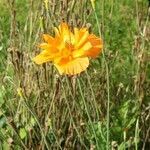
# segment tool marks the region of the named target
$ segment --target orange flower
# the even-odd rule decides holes
[[[85,28],[77,29],[79,28],[74,28],[74,32],[70,31],[68,26],[66,23],[62,23],[58,28],[59,29],[55,28],[55,37],[53,37],[47,34],[44,34],[43,37],[45,42],[41,44],[39,46],[42,50],[42,52],[34,58],[33,59],[34,63],[41,64],[47,62],[51,62],[55,65],[58,70],[60,74],[64,74],[73,75],[78,74],[85,70],[89,65],[89,58],[87,57],[95,58],[101,52],[103,44],[101,39],[97,37],[93,34],[89,34],[88,30]]]

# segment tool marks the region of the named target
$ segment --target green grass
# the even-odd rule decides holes
[[[12,1],[1,0],[0,5],[1,12],[0,15],[0,102],[0,150],[40,149],[63,149],[70,150],[74,149],[101,150],[123,150],[127,149],[144,150],[148,150],[150,137],[149,118],[150,107],[149,105],[150,93],[149,89],[150,83],[149,43],[150,37],[148,0],[110,0],[106,1],[102,0],[96,0],[95,5],[95,13],[89,0],[77,1],[72,0],[67,4],[65,0],[63,4],[56,0],[52,3],[45,1],[10,0]],[[67,21],[72,26],[83,27],[88,26],[89,30],[98,36],[102,37],[104,44],[103,53],[96,59],[90,60],[90,65],[86,71],[77,76],[71,77],[59,75],[58,71],[49,63],[38,66],[32,62],[32,58],[41,51],[36,47],[42,40],[42,33],[48,33],[54,35],[53,27],[58,25],[63,20]]]

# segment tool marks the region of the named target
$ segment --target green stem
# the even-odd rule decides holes
[[[96,108],[97,105],[95,96],[92,86],[89,75],[88,74],[86,70],[87,79],[91,90],[91,92],[94,102],[95,107],[96,115],[99,121],[99,114],[97,106]],[[103,113],[101,112],[100,110],[101,114]]]
[[[106,72],[107,87],[107,140],[106,149],[109,150],[110,136],[109,126],[110,122],[110,86],[109,82],[110,84],[109,77],[109,71],[108,64],[106,60],[104,51],[102,51],[102,53],[104,61]],[[98,29],[99,34],[100,38],[101,36],[100,26],[97,14],[95,9],[93,8],[96,21]]]
[[[96,133],[93,126],[91,118],[89,114],[89,113],[85,100],[85,98],[84,98],[81,86],[79,79],[77,79],[78,84],[80,93],[82,98],[82,100],[84,104],[85,109],[90,123],[90,125],[92,129],[96,142],[97,150],[99,147],[97,139]]]
[[[42,136],[47,149],[50,150],[49,146],[43,131],[41,126],[36,116],[32,111],[26,102],[26,97],[22,96],[24,97],[20,97],[22,98],[22,101],[27,109],[31,114],[34,118],[38,125],[40,129],[41,133]],[[60,149],[62,149],[57,140],[55,141],[57,141],[57,145],[58,144]],[[54,133],[53,134],[55,138],[56,139],[56,137]]]
[[[136,122],[135,135],[135,143],[134,141],[135,145],[135,150],[138,150],[138,145],[139,131],[139,117]]]
[[[64,95],[68,109],[69,111],[71,123],[72,123],[75,130],[81,142],[84,146],[86,150],[88,150],[88,148],[84,143],[80,134],[77,127],[76,128],[75,122],[72,115],[70,106],[68,102],[68,100],[66,94],[65,88],[62,82],[62,86],[64,93]],[[69,81],[70,80],[66,77],[67,84],[68,88],[70,88]],[[72,100],[75,101],[74,97],[76,96],[72,94],[72,92],[75,93],[72,91],[71,94]],[[71,89],[73,89],[72,86]],[[73,106],[72,109],[74,106],[73,104]]]

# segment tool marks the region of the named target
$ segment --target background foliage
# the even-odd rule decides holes
[[[0,149],[8,150],[9,149],[64,149],[68,150],[75,149],[87,149],[94,150],[117,149],[121,150],[128,149],[139,149],[146,150],[150,145],[150,129],[149,125],[150,121],[150,107],[149,103],[150,95],[150,66],[149,47],[150,31],[149,14],[150,12],[148,0],[95,0],[96,14],[94,12],[89,0],[76,1],[74,0],[54,0],[50,1],[46,0],[0,0],[0,7],[0,85]],[[42,33],[48,33],[54,35],[53,27],[58,26],[61,21],[69,22],[70,26],[84,27],[88,27],[90,31],[98,35],[98,29],[104,42],[104,55],[100,55],[96,60],[91,60],[90,68],[79,76],[72,77],[60,76],[50,63],[39,66],[32,62],[32,58],[40,51],[36,45],[42,41]],[[98,17],[99,28],[96,23],[96,16]],[[108,108],[108,99],[110,99],[110,107]],[[105,62],[108,66],[108,71],[106,67]],[[108,110],[110,115],[106,115]]]

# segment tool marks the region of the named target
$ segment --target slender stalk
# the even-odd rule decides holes
[[[138,145],[139,131],[139,117],[136,122],[135,135],[135,141],[134,139],[135,146],[135,150],[138,150]]]
[[[73,116],[71,112],[70,105],[69,105],[66,93],[64,85],[62,83],[63,92],[64,90],[64,95],[66,102],[69,112],[70,116],[70,120],[73,125],[74,128],[81,142],[84,146],[86,150],[88,150],[88,148],[84,143],[80,134],[77,127],[76,128],[75,122],[73,118]],[[70,89],[68,78],[66,78],[67,82],[68,89],[69,87]],[[71,94],[72,100],[76,101],[75,100],[74,97],[76,97]],[[73,89],[73,88],[72,87],[72,89]],[[71,91],[71,93],[72,93],[72,92]],[[74,106],[73,105],[73,107],[74,107]]]
[[[21,138],[17,130],[16,131],[16,127],[15,129],[13,123],[10,123],[6,115],[5,114],[4,112],[3,114],[7,120],[8,124],[8,126],[12,129],[19,139],[23,148],[25,149],[23,150],[28,150],[28,148],[24,143]],[[0,133],[0,135],[2,135],[4,134],[1,134],[1,130]],[[1,150],[1,146],[0,148]]]
[[[126,138],[127,134],[126,136],[126,131],[123,132],[124,142],[124,150],[126,150]]]
[[[88,108],[85,101],[85,98],[84,98],[81,86],[79,79],[77,79],[78,84],[80,93],[82,98],[82,100],[84,104],[85,109],[89,120],[90,124],[91,127],[95,138],[97,149],[99,148],[98,142],[95,130],[93,126],[91,118],[89,113]]]
[[[36,116],[30,108],[26,102],[26,97],[25,97],[22,95],[21,97],[22,101],[27,109],[31,114],[34,118],[38,125],[40,129],[41,133],[42,136],[47,149],[50,150],[49,146],[43,131],[41,126]],[[59,146],[60,149],[62,149],[57,140],[56,141]],[[55,138],[56,139],[56,137],[54,133],[53,134]]]
[[[104,51],[102,51],[102,54],[104,61],[106,72],[107,87],[107,140],[106,149],[109,150],[109,146],[110,140],[109,142],[110,134],[109,128],[110,120],[110,111],[109,113],[110,109],[110,86],[109,82],[110,84],[109,77],[109,70],[107,60],[106,60]],[[101,33],[100,26],[97,14],[94,6],[93,8],[95,17],[98,29],[99,34],[100,38],[102,34]]]
[[[87,79],[91,90],[91,93],[94,101],[95,109],[97,118],[99,119],[99,117],[98,108],[96,107],[97,105],[95,96],[91,83],[89,75],[88,74],[86,70]],[[101,111],[100,110],[100,112],[101,112]]]
[[[28,111],[30,112],[36,121],[40,129],[42,137],[43,137],[45,144],[47,149],[50,150],[47,142],[43,131],[39,122],[36,116],[32,111],[24,100],[23,101],[23,102]]]

